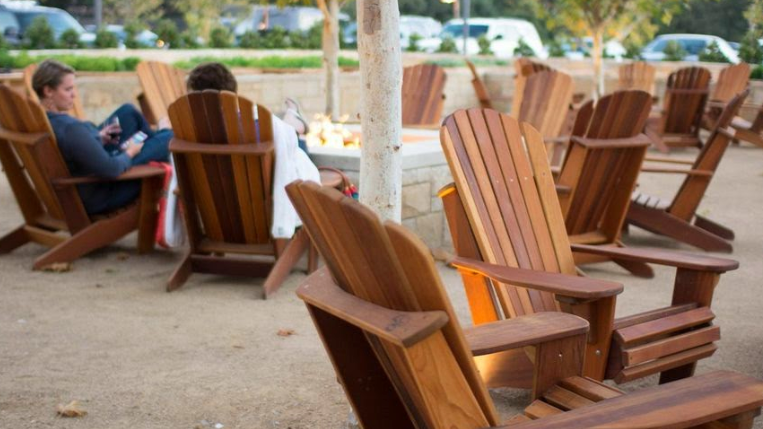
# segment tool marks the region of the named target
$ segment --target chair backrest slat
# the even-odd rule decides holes
[[[523,57],[519,57],[514,60],[515,77],[514,78],[514,89],[511,109],[510,114],[515,117],[519,117],[519,113],[523,100],[525,84],[528,76],[532,74],[544,71],[553,71],[554,69],[545,64],[533,61]]]
[[[662,132],[666,134],[695,134],[699,132],[701,119],[708,96],[708,91],[711,74],[709,70],[701,67],[686,67],[671,73],[668,77],[663,107],[663,115]]]
[[[750,66],[744,62],[728,66],[721,71],[710,99],[714,101],[728,102],[735,96],[745,90],[748,86],[750,74]]]
[[[449,318],[441,331],[414,346],[406,348],[380,337],[366,334],[366,343],[357,338],[361,345],[374,350],[375,362],[367,350],[354,365],[365,365],[372,368],[385,367],[388,383],[396,387],[397,400],[390,401],[380,397],[374,406],[406,407],[410,421],[394,427],[419,427],[444,428],[451,427],[478,428],[497,424],[497,418],[492,402],[476,369],[475,364],[426,246],[411,233],[392,223],[382,224],[378,217],[367,208],[332,189],[326,189],[310,182],[295,182],[286,188],[314,243],[326,260],[327,267],[338,287],[359,298],[385,308],[400,311],[443,311]],[[318,326],[347,393],[358,383],[351,376],[352,368],[342,368],[337,364],[351,352],[344,349],[344,344],[335,344],[325,340],[332,334],[326,331],[332,323],[336,329],[350,330],[336,319]],[[354,407],[364,427],[388,427],[389,422],[374,422],[371,417],[375,411],[360,404],[364,396],[373,394],[367,389],[355,389]],[[423,374],[439,374],[434,385]]]
[[[656,71],[655,67],[643,61],[638,61],[623,65],[618,68],[618,90],[639,90],[644,91],[650,94],[654,94],[654,86]]]
[[[487,89],[476,68],[474,64],[470,60],[465,60],[466,63],[472,75],[472,84],[481,107],[484,108],[492,108],[492,104],[490,96]]]
[[[141,61],[135,69],[145,97],[145,100],[150,110],[149,116],[158,121],[168,116],[168,107],[176,100],[187,93],[184,73],[180,70],[168,64],[157,61]]]
[[[529,123],[540,132],[546,138],[558,137],[561,133],[572,101],[573,85],[572,78],[567,74],[557,71],[540,71],[527,76],[518,118],[520,121]]]
[[[459,110],[446,119],[441,130],[441,141],[455,180],[457,190],[470,222],[482,257],[487,262],[530,269],[576,274],[548,162],[540,133],[528,124],[524,124],[524,145],[518,121],[510,117],[488,109]],[[557,307],[551,294],[528,290],[508,285],[500,285],[496,291],[504,313],[510,317],[542,311],[555,311]]]
[[[186,218],[196,224],[189,226],[190,235],[200,237],[205,236],[217,241],[240,244],[264,244],[272,241],[269,233],[271,210],[271,180],[273,156],[272,150],[264,154],[236,154],[222,155],[193,152],[174,153],[182,193],[194,215]],[[176,138],[190,142],[219,145],[267,144],[272,149],[272,141],[257,139],[256,127],[261,130],[260,136],[272,136],[270,117],[268,110],[258,106],[256,110],[262,119],[255,125],[254,117],[255,107],[249,100],[227,92],[205,91],[186,94],[170,106],[169,113]]]
[[[439,123],[444,103],[444,90],[446,79],[445,71],[442,67],[431,64],[422,64],[414,66],[405,67],[403,73],[402,96],[402,117],[403,125],[434,125]]]
[[[737,114],[750,90],[744,90],[731,99],[724,109],[715,126],[692,166],[692,169],[714,173],[719,165],[723,155],[730,142],[729,134],[719,130],[726,130],[733,118]],[[713,175],[705,176],[687,175],[668,209],[671,214],[687,221],[691,220],[705,193]]]

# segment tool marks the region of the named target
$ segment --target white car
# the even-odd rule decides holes
[[[536,56],[540,58],[546,58],[548,54],[543,45],[534,25],[526,20],[510,18],[473,18],[468,21],[468,37],[466,43],[466,55],[475,55],[479,53],[478,37],[484,36],[491,41],[491,50],[496,57],[509,58],[513,57],[514,51],[521,39],[534,51]],[[422,40],[419,45],[425,52],[437,52],[443,39],[452,37],[459,52],[464,52],[463,31],[465,26],[462,19],[453,19],[446,23],[439,37]]]
[[[674,41],[680,44],[687,54],[684,58],[685,61],[698,61],[699,54],[708,46],[713,42],[717,43],[720,50],[729,60],[732,63],[739,63],[738,54],[729,44],[726,40],[716,36],[695,34],[665,34],[658,37],[648,44],[641,52],[641,56],[644,60],[651,61],[662,61],[665,57],[664,51],[670,41]]]
[[[404,49],[408,47],[410,43],[410,36],[416,34],[423,39],[437,37],[441,32],[443,27],[440,22],[430,17],[417,16],[411,15],[400,16],[399,22],[401,46]]]

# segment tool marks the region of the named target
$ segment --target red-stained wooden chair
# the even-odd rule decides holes
[[[512,118],[487,109],[458,110],[446,119],[441,130],[441,142],[455,182],[440,192],[458,257],[453,262],[461,271],[475,325],[545,311],[562,311],[586,318],[591,325],[583,374],[598,380],[609,378],[622,383],[659,372],[663,383],[692,375],[697,361],[714,353],[720,329],[709,322],[715,317],[710,309],[713,292],[721,274],[737,268],[737,261],[651,249],[639,249],[571,244],[540,134],[526,123],[522,133],[518,122]],[[677,274],[672,303],[667,307],[623,318],[615,318],[615,302],[621,288],[586,283],[594,279],[578,278],[572,251],[643,263],[653,263],[677,267]],[[523,370],[508,371],[499,365],[485,365],[481,369],[486,376],[500,381],[499,385]],[[546,272],[558,275],[559,281],[552,283],[539,280]]]
[[[472,429],[495,427],[542,428],[688,428],[706,424],[710,427],[751,428],[763,400],[763,383],[742,375],[721,371],[626,395],[619,390],[581,376],[587,324],[583,319],[563,313],[540,313],[461,330],[427,247],[411,233],[393,222],[382,223],[368,208],[332,189],[321,188],[314,184],[294,182],[287,189],[311,236],[325,258],[327,267],[314,273],[298,288],[297,295],[305,302],[341,384],[363,429],[391,428]],[[514,349],[532,356],[536,364],[532,386],[534,402],[522,413],[502,423],[473,359],[487,357]],[[536,273],[550,282],[560,276]]]
[[[418,126],[433,127],[439,125],[445,100],[444,89],[447,75],[442,67],[431,64],[421,64],[404,68],[403,73],[402,96],[402,122],[404,126]]]
[[[76,189],[77,185],[111,181],[92,177],[72,177],[58,148],[54,133],[42,106],[4,85],[0,85],[0,161],[23,217],[24,224],[0,238],[0,254],[9,252],[29,242],[33,242],[52,248],[34,261],[33,269],[41,269],[57,263],[70,263],[84,255],[112,243],[133,231],[138,230],[138,252],[143,253],[151,251],[154,246],[159,195],[164,176],[164,169],[146,166],[134,167],[114,180],[140,180],[142,184],[141,194],[137,202],[112,213],[96,216],[89,216]]]

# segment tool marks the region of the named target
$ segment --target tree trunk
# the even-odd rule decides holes
[[[323,61],[326,74],[326,99],[325,114],[336,120],[340,116],[339,85],[339,66],[338,62],[339,52],[339,26],[338,22],[339,6],[339,0],[328,0],[328,6],[325,0],[317,2],[324,14],[324,20],[322,36],[323,57]]]
[[[384,219],[400,222],[401,218],[402,181],[401,134],[402,121],[401,110],[402,71],[399,32],[398,0],[358,0],[357,8],[358,18],[358,47],[361,77],[361,117],[362,135],[359,198]]]
[[[604,29],[601,27],[593,29],[593,46],[592,53],[594,77],[594,99],[597,99],[604,94],[605,89],[604,84],[604,78],[602,65],[603,65],[602,56],[603,58],[603,37]]]

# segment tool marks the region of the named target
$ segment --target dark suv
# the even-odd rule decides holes
[[[20,44],[20,25],[15,15],[9,10],[3,6],[0,6],[0,33],[9,45],[14,47]]]
[[[38,6],[31,6],[29,7],[6,7],[6,9],[12,12],[18,21],[20,29],[20,35],[22,38],[26,30],[37,17],[42,16],[46,18],[54,33],[56,39],[60,38],[61,34],[70,29],[74,29],[80,36],[80,41],[91,46],[95,39],[95,35],[86,31],[80,23],[66,11],[57,8]]]

